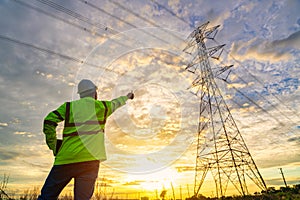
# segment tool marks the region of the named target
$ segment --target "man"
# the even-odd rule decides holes
[[[43,133],[45,133],[47,146],[52,150],[55,157],[54,165],[51,170],[46,180],[39,196],[37,200],[56,200],[65,186],[74,178],[74,200],[88,200],[93,196],[94,186],[98,173],[100,161],[106,160],[106,156],[104,142],[104,131],[107,118],[117,109],[125,104],[128,99],[133,99],[135,95],[131,92],[126,96],[122,96],[111,101],[97,101],[97,88],[93,82],[89,80],[83,79],[78,83],[78,93],[81,99],[74,101],[65,103],[55,110],[47,115],[44,121]],[[56,128],[58,123],[64,121],[63,140],[61,141],[56,139]]]

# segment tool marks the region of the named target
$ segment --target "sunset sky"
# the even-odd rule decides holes
[[[300,63],[300,0],[261,0],[247,1],[241,0],[219,1],[189,0],[131,0],[127,1],[107,0],[93,0],[89,1],[73,0],[62,1],[56,0],[0,0],[0,140],[0,183],[4,174],[9,175],[8,191],[16,193],[42,185],[53,163],[54,157],[46,145],[42,127],[44,117],[64,102],[78,99],[76,86],[82,78],[90,79],[98,85],[98,99],[111,99],[132,91],[136,94],[134,99],[118,110],[110,117],[106,127],[106,145],[109,159],[101,164],[98,180],[103,193],[110,194],[121,197],[136,198],[142,196],[156,197],[163,189],[167,189],[167,196],[172,197],[171,184],[176,189],[176,198],[180,198],[180,190],[183,197],[193,194],[199,99],[187,89],[195,77],[184,69],[192,57],[182,51],[188,43],[187,38],[194,28],[210,20],[209,27],[221,24],[215,41],[211,41],[207,46],[226,45],[219,61],[209,60],[212,67],[234,65],[226,83],[217,79],[220,89],[246,143],[267,185],[278,187],[284,186],[279,168],[282,168],[288,185],[300,184]],[[214,184],[209,174],[200,193],[210,196],[216,195]],[[251,185],[249,187],[251,192],[259,190]],[[61,125],[58,129],[58,137],[61,138]]]

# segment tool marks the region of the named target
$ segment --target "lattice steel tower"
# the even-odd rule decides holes
[[[215,182],[217,198],[225,196],[226,191],[229,185],[233,185],[238,192],[244,196],[248,194],[247,184],[250,179],[262,190],[266,190],[266,185],[253,159],[227,106],[216,83],[215,78],[226,79],[229,74],[230,69],[233,65],[221,67],[213,70],[210,65],[209,58],[219,58],[213,55],[220,55],[225,44],[209,48],[205,47],[208,40],[214,40],[216,34],[219,26],[207,28],[209,21],[197,28],[190,34],[188,44],[184,51],[194,56],[191,62],[187,65],[186,70],[192,73],[196,76],[190,88],[194,94],[200,98],[199,111],[198,135],[196,164],[195,177],[194,194],[197,196],[209,170]]]

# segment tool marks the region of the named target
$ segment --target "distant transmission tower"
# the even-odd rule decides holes
[[[261,190],[267,190],[266,185],[253,159],[227,106],[215,81],[215,78],[226,80],[230,72],[230,68],[234,65],[220,67],[217,69],[212,69],[209,62],[209,58],[219,59],[225,45],[219,45],[211,48],[207,48],[205,43],[209,40],[214,40],[219,26],[207,28],[209,21],[197,28],[190,34],[188,44],[184,51],[193,56],[192,61],[187,65],[186,70],[196,75],[196,77],[189,89],[200,98],[199,110],[198,137],[196,163],[194,193],[197,197],[200,189],[203,184],[207,174],[210,171],[215,182],[217,197],[224,196],[229,185],[233,185],[238,192],[244,196],[248,194],[247,184],[248,180],[252,180]]]

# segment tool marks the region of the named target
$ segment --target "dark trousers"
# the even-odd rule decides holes
[[[54,165],[51,170],[47,178],[41,191],[41,195],[39,195],[38,200],[57,200],[59,195],[65,186],[70,182],[73,177],[74,179],[74,200],[88,200],[93,196],[95,182],[97,178],[99,167],[99,161],[89,161],[87,162],[75,163],[71,164],[61,165]]]

